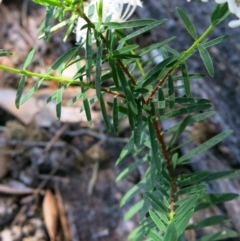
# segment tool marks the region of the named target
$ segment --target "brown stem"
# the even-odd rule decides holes
[[[124,72],[128,77],[133,85],[136,86],[137,84],[133,77],[126,67],[124,65],[122,61],[118,59],[117,61],[120,66]],[[78,5],[76,9],[76,10],[79,14],[88,24],[92,26],[93,29],[95,29],[95,26],[91,21],[85,14],[86,13],[82,13]],[[106,39],[102,33],[100,33],[100,37],[103,42],[106,43]],[[145,103],[145,100],[144,101]]]
[[[164,83],[169,74],[174,70],[172,69],[170,69],[164,76],[157,84],[152,91],[149,96],[146,100],[146,104],[150,103],[149,102],[157,91],[159,87],[160,86]]]
[[[173,214],[174,212],[174,196],[176,188],[175,180],[172,168],[171,161],[170,157],[169,157],[167,149],[162,133],[162,128],[160,124],[159,120],[155,120],[153,123],[157,139],[161,147],[164,158],[166,162],[166,165],[170,178],[171,191],[170,196],[170,213]]]

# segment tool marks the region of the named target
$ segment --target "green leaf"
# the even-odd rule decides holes
[[[139,160],[131,165],[130,165],[124,170],[116,177],[116,182],[120,181],[123,178],[136,169],[145,162],[148,160],[145,158],[143,158]]]
[[[179,16],[182,20],[184,24],[185,27],[191,36],[192,36],[194,40],[198,39],[197,33],[195,28],[193,24],[189,18],[183,10],[179,8],[176,8],[176,10]]]
[[[189,106],[185,108],[182,108],[176,109],[171,112],[166,113],[161,119],[162,120],[168,119],[172,117],[180,116],[186,114],[188,114],[201,111],[208,109],[211,107],[211,104],[196,104]]]
[[[166,106],[165,97],[161,86],[160,88],[159,86],[158,91],[158,105],[159,115],[162,116],[164,115]]]
[[[142,199],[129,209],[124,216],[124,221],[128,220],[136,214],[141,210],[144,204],[144,200]]]
[[[172,137],[168,144],[168,148],[171,148],[175,143],[180,136],[184,131],[186,128],[190,123],[192,118],[191,116],[187,116],[182,122],[177,130]]]
[[[218,44],[223,42],[231,37],[231,35],[223,35],[225,36],[221,36],[212,40],[205,42],[207,43],[202,43],[202,44],[204,48],[208,48],[212,46],[214,46]]]
[[[170,210],[166,207],[165,206],[162,201],[158,199],[155,195],[149,192],[146,192],[145,194],[148,198],[154,210],[155,211],[160,214],[161,214],[161,218],[163,214],[164,215],[167,217],[162,220],[166,223],[168,223],[168,218],[167,218],[169,211]]]
[[[101,80],[102,64],[102,43],[103,42],[99,41],[99,44],[97,52],[96,67],[96,75],[95,80],[96,94],[98,98],[99,99],[100,99],[102,95],[101,92]]]
[[[145,32],[146,32],[164,23],[168,20],[167,19],[163,19],[161,20],[156,20],[148,25],[134,32],[123,38],[119,40],[119,43],[121,43],[133,38],[144,33]]]
[[[61,115],[62,99],[62,95],[65,88],[65,86],[60,83],[59,83],[57,92],[56,93],[56,114],[58,119],[60,119]]]
[[[74,47],[72,48],[67,51],[54,62],[52,66],[51,66],[49,71],[47,72],[48,74],[57,69],[62,65],[60,64],[62,64],[74,55],[79,49],[79,47]]]
[[[210,111],[208,112],[202,113],[194,116],[192,117],[190,122],[189,125],[191,125],[197,122],[201,121],[210,117],[216,113],[214,111]],[[165,130],[165,132],[170,132],[175,131],[179,128],[180,124],[178,124],[174,126],[169,128],[170,129]],[[175,102],[177,99],[176,97]]]
[[[103,26],[105,26],[109,28],[110,29],[119,29],[130,28],[146,26],[152,24],[156,22],[156,20],[154,19],[135,19],[137,20],[132,20],[120,23],[118,22],[107,22],[103,23]]]
[[[158,227],[160,231],[166,232],[166,224],[153,212],[155,211],[149,210],[149,213],[151,218],[157,226]]]
[[[40,87],[42,84],[44,80],[45,79],[40,79],[28,92],[23,98],[21,102],[21,105],[27,101]]]
[[[127,202],[128,202],[139,192],[144,188],[146,183],[146,179],[141,180],[138,184],[137,184],[134,186],[129,190],[128,191],[122,198],[120,202],[120,207],[124,206]]]
[[[159,234],[152,229],[148,228],[145,228],[145,231],[148,236],[151,237],[152,240],[155,241],[163,241],[163,240]]]
[[[209,173],[209,175],[204,179],[202,180],[207,182],[212,181],[222,179],[239,178],[240,176],[240,170],[231,170],[227,171],[223,171],[219,172]]]
[[[228,130],[228,131],[223,132],[213,137],[207,141],[202,144],[201,144],[181,157],[178,160],[178,164],[179,164],[201,153],[209,149],[215,145],[220,142],[231,134],[232,134],[233,131],[232,130]]]
[[[138,45],[127,45],[129,46],[125,46],[112,52],[112,54],[113,56],[126,53],[131,51],[132,50],[136,49],[137,47],[138,49]]]
[[[177,196],[185,194],[190,194],[195,193],[201,190],[206,191],[206,190],[208,186],[207,184],[200,184],[196,185],[188,187],[182,189],[176,193]],[[204,180],[203,178],[202,180]]]
[[[114,131],[117,136],[118,133],[118,120],[119,122],[118,115],[118,105],[117,96],[114,96],[113,109],[113,123]]]
[[[115,61],[113,59],[109,58],[109,63],[111,68],[111,72],[114,83],[117,88],[119,87],[119,82],[117,70]]]
[[[201,59],[202,59],[205,66],[210,76],[213,77],[214,75],[214,68],[212,60],[210,55],[207,50],[203,45],[199,44],[198,47],[198,48],[200,55]]]
[[[137,107],[133,94],[129,85],[125,76],[125,75],[122,70],[120,66],[118,65],[117,64],[117,68],[119,79],[121,83],[121,85],[126,96],[126,98],[128,102],[129,107],[130,107],[134,114],[138,114]]]
[[[184,85],[186,96],[189,97],[190,95],[190,80],[187,68],[185,64],[183,64],[182,63],[181,68],[183,79]]]
[[[196,240],[199,241],[210,241],[227,240],[232,238],[236,238],[238,237],[239,239],[239,234],[236,232],[232,230],[223,230],[223,231],[212,234],[209,234],[199,239]]]
[[[197,183],[205,179],[209,174],[209,172],[197,172],[199,173],[195,173],[188,175],[183,175],[179,176],[177,182],[178,186],[182,186],[191,185],[195,183]]]
[[[194,211],[194,208],[190,209],[187,210],[189,211],[185,213],[185,215],[181,216],[183,217],[179,219],[176,221],[177,233],[179,237],[184,231],[185,231],[186,227],[188,224],[193,215]]]
[[[199,200],[197,206],[196,204],[195,212],[209,207],[217,204],[226,202],[230,201],[239,197],[239,195],[234,193],[215,193],[213,194],[206,194]]]
[[[9,56],[13,54],[7,50],[1,49],[0,50],[0,57],[5,56]]]
[[[61,2],[58,0],[33,0],[34,2],[40,5],[49,6],[56,6],[61,7]]]
[[[26,79],[24,75],[23,75],[20,80],[19,83],[16,95],[15,104],[17,109],[19,109],[21,97],[25,86]]]
[[[52,21],[53,21],[54,11],[55,8],[52,6],[47,6],[46,9],[45,25],[44,28],[44,38],[46,42],[49,40],[50,33]]]
[[[177,37],[172,37],[170,38],[165,40],[159,43],[152,44],[146,48],[142,49],[140,55],[141,56],[143,56],[156,49],[158,49],[168,43],[176,38]]]
[[[87,27],[86,43],[86,49],[85,53],[86,59],[86,66],[85,64],[86,72],[86,76],[88,84],[90,82],[91,82],[92,63],[92,39],[91,28],[89,27],[88,29]]]
[[[148,123],[149,133],[151,145],[151,151],[154,162],[159,172],[161,171],[161,159],[159,150],[160,146],[158,144],[154,128],[153,123],[150,116],[148,116]]]
[[[156,65],[147,73],[143,76],[144,77],[139,78],[138,82],[140,86],[145,87],[154,82],[159,80],[159,73],[160,75],[162,71],[163,72],[164,68],[168,67],[171,64],[175,62],[178,58],[179,57],[174,56],[172,57],[170,57],[164,60],[160,63]],[[156,76],[153,74],[157,74]]]
[[[205,227],[217,225],[221,225],[227,223],[225,222],[230,222],[231,219],[227,216],[223,215],[218,215],[210,217],[209,217],[194,223],[194,224],[188,226],[187,229],[187,230],[191,229],[198,230],[196,229],[201,229]]]
[[[84,108],[86,114],[87,120],[89,125],[93,125],[92,124],[91,112],[89,103],[85,90],[86,92],[85,88],[82,87],[82,97]]]
[[[142,108],[140,100],[138,100],[137,103],[137,107],[138,113],[135,120],[134,133],[134,144],[137,150],[138,149],[139,149],[141,138],[143,126],[142,128]]]
[[[177,231],[175,226],[174,222],[171,222],[168,226],[165,234],[164,237],[163,241],[178,241]]]
[[[227,2],[223,4],[216,4],[215,8],[212,13],[211,16],[211,23],[214,25],[216,25],[223,21],[230,13],[228,9],[228,4]]]
[[[101,96],[100,94],[100,98],[99,98],[101,110],[103,117],[104,122],[108,131],[111,131],[111,127],[108,115],[107,116],[107,112],[106,108],[103,98],[102,94]]]
[[[174,107],[175,100],[175,96],[174,85],[173,80],[171,75],[169,75],[168,78],[168,95],[169,107],[171,111]]]
[[[197,73],[195,74],[189,74],[189,78],[190,80],[197,79],[201,79],[206,77],[206,75],[205,74]],[[183,80],[183,76],[174,76],[173,79],[174,81]]]
[[[121,152],[117,161],[116,160],[116,165],[117,165],[126,157],[131,154],[132,154],[132,153],[134,149],[134,144],[133,135],[132,135],[129,140],[127,144],[124,147]]]
[[[125,54],[115,54],[113,57],[117,59],[140,59],[141,57],[137,55],[133,54],[129,54],[123,53]]]
[[[35,49],[34,49],[30,51],[24,63],[23,69],[25,70],[29,65],[30,64],[35,53]]]

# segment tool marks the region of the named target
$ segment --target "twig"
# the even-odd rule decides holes
[[[58,139],[67,128],[69,126],[66,124],[64,124],[55,134],[52,139],[51,139],[46,147],[45,146],[44,152],[48,152],[51,148],[53,145]]]
[[[11,140],[7,140],[4,138],[0,138],[0,145],[4,145],[6,144],[12,146],[16,146],[16,145],[20,146],[33,147],[38,146],[42,147],[46,147],[49,143],[50,142],[42,141],[27,141]],[[66,145],[66,143],[62,141],[58,141],[53,144],[54,147],[62,147]]]
[[[74,136],[86,135],[93,136],[93,137],[98,139],[102,141],[113,142],[118,142],[127,143],[129,140],[129,138],[122,138],[114,137],[110,137],[106,135],[98,133],[89,129],[78,129],[80,130],[71,131],[67,131],[64,133],[65,135]]]
[[[87,194],[90,195],[92,194],[93,188],[96,182],[98,173],[99,163],[98,161],[95,161],[93,165],[93,172],[90,180],[88,186]]]

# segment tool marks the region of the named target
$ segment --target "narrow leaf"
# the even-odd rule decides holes
[[[35,49],[34,49],[30,51],[24,63],[23,69],[25,70],[29,65],[30,64],[35,53]]]
[[[169,75],[168,78],[168,87],[169,89],[168,93],[169,107],[171,111],[174,107],[175,99],[175,93],[173,80],[171,75]]]
[[[118,29],[131,28],[138,27],[147,26],[156,22],[156,20],[154,19],[135,19],[137,20],[132,20],[120,23],[118,22],[106,22],[102,24],[105,26],[106,26],[111,29]]]
[[[184,85],[186,94],[187,97],[191,96],[190,95],[190,81],[187,68],[185,64],[182,64],[181,66],[181,70],[182,72]]]
[[[151,149],[154,161],[156,166],[159,172],[160,170],[161,172],[161,160],[159,151],[159,147],[155,133],[155,131],[153,125],[153,121],[152,123],[151,118],[152,117],[148,116],[148,124],[150,139],[151,145]]]
[[[122,198],[120,202],[120,207],[122,207],[123,206],[133,198],[134,198],[136,194],[142,190],[145,186],[146,182],[146,179],[143,179],[143,180],[139,182],[139,183],[134,186],[129,190],[128,191]]]
[[[137,111],[137,106],[133,95],[130,87],[125,76],[125,75],[122,70],[120,66],[118,64],[117,67],[119,79],[121,83],[121,85],[125,94],[127,98],[128,103],[130,107],[134,114],[135,114],[139,113]]]
[[[187,229],[187,230],[191,229],[198,230],[196,229],[201,229],[205,227],[217,225],[221,225],[227,222],[230,222],[231,219],[227,216],[223,215],[217,215],[215,216],[209,217],[194,223],[194,224],[188,226]]]
[[[9,56],[13,54],[10,52],[10,51],[2,49],[0,49],[0,57],[5,56]]]
[[[190,123],[192,117],[191,116],[187,116],[182,122],[177,130],[174,134],[172,138],[171,139],[168,144],[168,148],[171,148],[175,143],[180,136],[184,131],[186,128]]]
[[[58,119],[60,119],[61,115],[62,98],[62,95],[65,88],[64,87],[60,82],[59,84],[58,89],[56,93],[56,114]]]
[[[163,241],[176,241],[178,240],[177,231],[174,223],[172,221],[168,226],[165,234],[164,237]]]
[[[46,15],[45,19],[44,34],[45,34],[44,37],[45,41],[47,42],[49,39],[51,27],[52,22],[54,13],[54,9],[56,9],[52,6],[47,6],[46,9]]]
[[[138,100],[137,103],[137,107],[138,113],[135,120],[136,120],[134,128],[134,144],[137,150],[139,148],[141,139],[142,131],[142,109],[140,100]]]
[[[116,160],[116,165],[117,165],[126,157],[131,154],[132,154],[132,153],[134,149],[134,144],[133,135],[132,135],[129,140],[128,142],[123,148],[121,152],[117,161]]]
[[[123,38],[118,42],[120,43],[125,42],[125,41],[133,38],[144,33],[145,32],[146,32],[164,23],[168,20],[165,19],[161,19],[163,20],[154,20],[156,21],[148,25],[147,26],[140,29],[134,32]]]
[[[87,27],[86,43],[86,53],[85,51],[86,58],[86,67],[85,65],[86,70],[86,74],[87,82],[89,83],[91,80],[92,63],[92,39],[91,28],[89,27],[88,29]]]
[[[202,47],[204,46],[200,44],[199,43],[198,48],[200,55],[201,59],[202,59],[205,66],[210,76],[213,77],[214,75],[214,70],[213,63],[211,57],[209,53],[205,47]]]
[[[233,131],[232,130],[228,130],[228,131],[223,132],[213,137],[207,141],[205,143],[201,144],[181,157],[178,160],[178,164],[179,164],[201,153],[209,149],[215,145],[220,142],[231,134],[232,134]]]
[[[103,97],[104,96],[100,95],[100,100],[99,98],[100,103],[100,107],[101,107],[102,114],[104,121],[105,124],[108,131],[111,131],[111,127],[108,115],[107,116],[107,112],[106,107],[104,102]]]
[[[20,80],[19,83],[16,95],[15,104],[17,109],[19,109],[20,104],[20,100],[25,86],[25,76],[23,75]]]
[[[199,239],[196,240],[199,241],[212,241],[227,240],[233,238],[239,238],[239,234],[236,232],[232,230],[223,230],[223,231],[212,234],[209,234]]]
[[[101,91],[101,79],[102,63],[102,43],[103,42],[99,41],[99,44],[97,52],[96,67],[96,75],[95,80],[96,94],[99,100],[100,100],[102,96]]]
[[[138,202],[132,207],[128,210],[124,216],[124,221],[128,220],[141,210],[144,204],[144,200],[142,198],[142,200]]]
[[[114,131],[117,136],[118,132],[118,120],[119,122],[118,115],[118,105],[117,98],[118,97],[114,96],[113,109],[113,123]]]
[[[166,225],[155,213],[151,210],[149,210],[149,212],[150,216],[159,229],[161,231],[166,232]]]
[[[86,114],[87,120],[89,125],[92,125],[92,120],[90,107],[88,99],[84,88],[82,88],[82,97],[84,108]]]
[[[231,37],[231,35],[223,35],[225,36],[221,36],[212,40],[208,41],[207,42],[202,44],[204,48],[208,48],[212,46],[214,46],[218,44],[223,42]]]
[[[163,241],[163,240],[158,233],[154,231],[154,230],[149,228],[145,228],[145,231],[148,236],[151,237],[152,240],[155,241]]]
[[[166,106],[164,93],[163,92],[162,87],[159,87],[158,92],[158,105],[159,115],[162,116],[164,115]]]
[[[239,195],[234,193],[215,193],[213,194],[205,194],[199,201],[199,202],[196,206],[195,211],[198,211],[209,207],[217,204],[222,203],[229,201],[230,201],[239,197]]]
[[[193,24],[189,18],[183,10],[179,8],[176,8],[176,10],[178,14],[182,20],[184,24],[185,27],[189,33],[193,38],[194,40],[198,39],[197,33],[195,28]]]

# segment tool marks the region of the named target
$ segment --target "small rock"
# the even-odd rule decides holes
[[[12,233],[12,237],[14,241],[21,241],[22,239],[22,231],[20,227],[18,226],[13,226],[11,231]]]
[[[41,240],[44,239],[45,240],[47,236],[46,233],[43,228],[37,228],[36,233],[35,231],[35,236],[37,240]]]
[[[12,235],[10,230],[8,229],[4,229],[1,233],[1,240],[6,241],[13,241]]]

